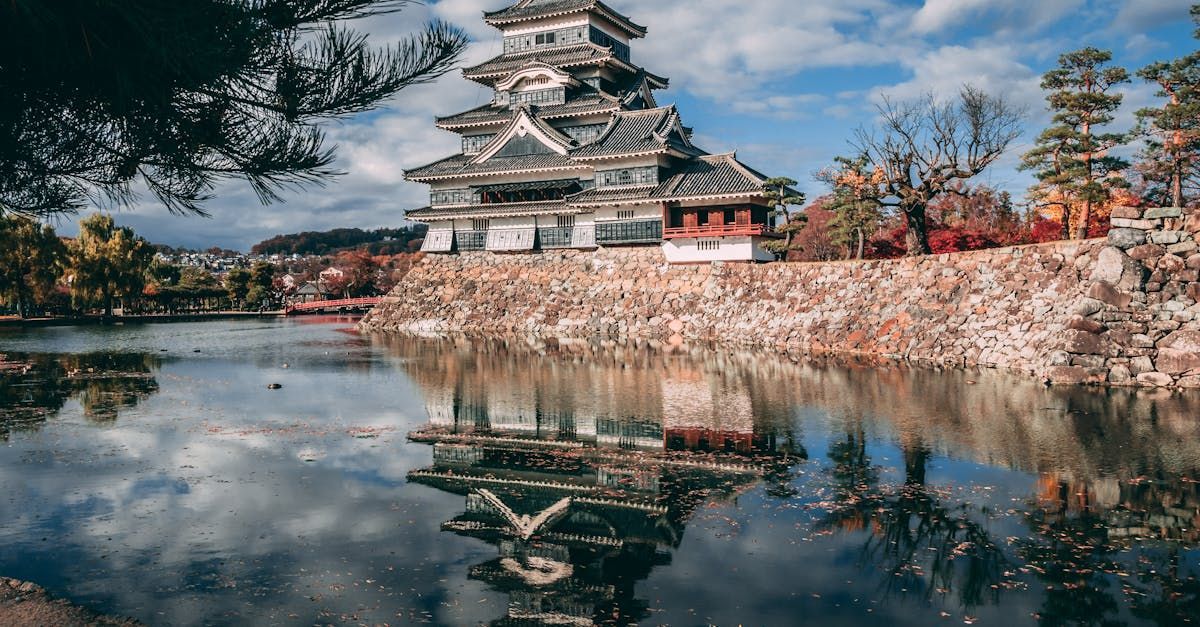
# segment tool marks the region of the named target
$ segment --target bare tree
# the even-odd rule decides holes
[[[928,205],[938,196],[965,188],[953,184],[976,176],[999,158],[1020,133],[1024,110],[1013,106],[1004,96],[994,96],[967,85],[954,100],[940,102],[931,94],[913,102],[897,102],[885,98],[879,109],[881,118],[876,129],[857,129],[852,145],[869,159],[880,180],[879,204],[884,208],[898,210],[905,218],[907,230],[906,244],[909,256],[930,254],[926,216]]]

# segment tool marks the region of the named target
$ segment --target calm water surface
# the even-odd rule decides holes
[[[157,625],[232,624],[785,624],[1176,625],[1200,619],[1200,398],[1045,388],[1033,382],[992,373],[945,373],[833,363],[799,364],[775,355],[630,346],[363,337],[348,320],[280,321],[0,330],[0,351],[23,366],[0,373],[0,575],[30,580],[92,609]]]

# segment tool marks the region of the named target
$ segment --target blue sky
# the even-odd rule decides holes
[[[1116,62],[1133,71],[1153,61],[1178,57],[1196,48],[1187,0],[605,0],[650,30],[647,38],[633,42],[634,61],[671,79],[671,89],[659,94],[660,104],[676,103],[700,146],[712,152],[736,150],[743,161],[769,174],[791,176],[812,199],[824,191],[811,175],[851,148],[846,144],[856,127],[872,124],[879,97],[914,98],[926,93],[950,97],[966,82],[1004,95],[1029,108],[1028,131],[1003,160],[979,179],[1023,196],[1030,179],[1014,165],[1048,117],[1038,82],[1062,52],[1089,46],[1112,49]],[[285,202],[262,207],[244,184],[233,182],[220,188],[210,206],[212,219],[173,217],[149,201],[116,216],[155,243],[201,248],[214,245],[246,250],[254,243],[276,234],[341,227],[379,228],[403,224],[403,210],[427,203],[427,187],[403,181],[402,171],[454,153],[458,147],[458,136],[433,128],[433,118],[487,103],[491,94],[453,72],[435,83],[403,91],[380,110],[331,126],[329,136],[338,145],[339,167],[348,173],[324,187],[287,195]],[[441,0],[356,24],[379,46],[393,42],[425,20],[440,17],[464,27],[474,39],[465,62],[474,64],[498,53],[501,35],[481,22],[481,11],[498,9],[516,0]],[[1156,103],[1153,87],[1138,80],[1122,89],[1127,99],[1113,130],[1124,131],[1133,125],[1133,110]],[[73,234],[75,220],[64,220],[59,231]]]

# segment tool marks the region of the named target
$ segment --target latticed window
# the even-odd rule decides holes
[[[510,106],[514,106],[525,103],[537,105],[554,104],[561,104],[565,102],[565,88],[551,88],[549,89],[543,89],[519,92],[512,92],[509,96],[509,102]]]
[[[621,220],[629,220],[634,218],[635,212],[632,210],[619,210],[617,213],[617,218]]]
[[[630,185],[649,185],[658,183],[658,169],[655,165],[646,167],[628,168],[616,170],[601,171],[596,173],[597,187],[625,186]]]
[[[590,125],[569,127],[565,127],[560,130],[577,141],[581,145],[593,142],[599,137],[607,125],[605,124],[598,124],[596,125]]]
[[[495,137],[495,134],[490,134],[486,135],[466,136],[462,137],[462,149],[464,154],[476,154],[481,151],[483,147]]]
[[[629,243],[658,241],[662,239],[662,220],[652,220],[648,221],[596,223],[596,243]]]
[[[561,215],[557,217],[557,226],[561,228],[570,228],[575,226],[575,215]]]
[[[490,224],[490,220],[486,219],[472,219],[472,230],[477,231],[488,231]]]
[[[431,205],[432,207],[462,204],[469,204],[471,197],[471,190],[467,189],[456,189],[452,190],[442,190],[431,192]]]

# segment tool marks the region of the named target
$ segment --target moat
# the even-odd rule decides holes
[[[777,354],[575,341],[428,339],[359,335],[351,319],[313,318],[0,330],[0,576],[35,582],[60,599],[151,625],[242,624],[823,624],[1034,624],[1175,625],[1200,619],[1200,397],[1196,395],[1043,386],[1031,379],[988,371],[940,371],[838,361],[794,362]]]

